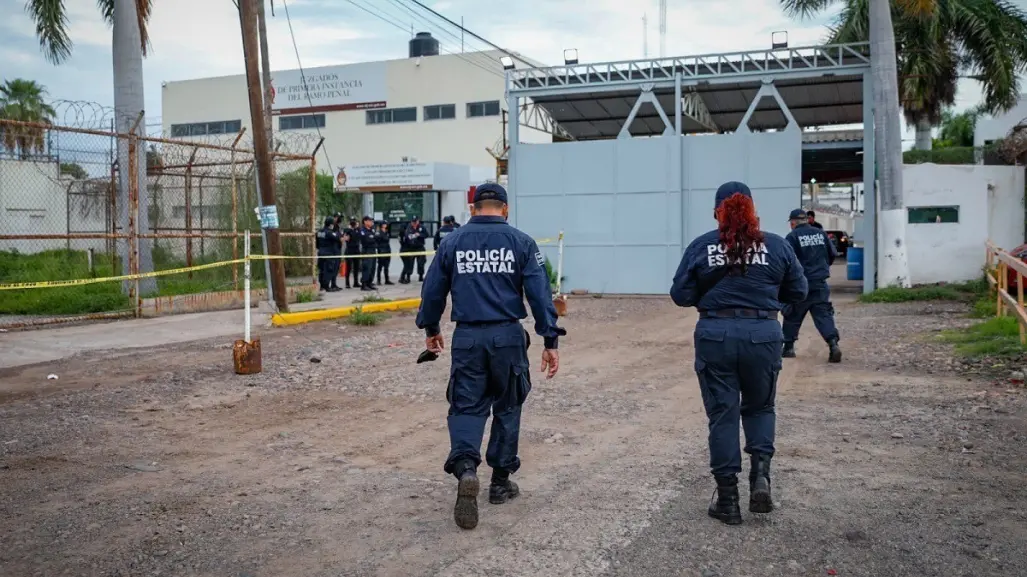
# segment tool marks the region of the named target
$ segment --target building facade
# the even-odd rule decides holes
[[[419,162],[445,162],[477,167],[495,167],[496,161],[487,149],[502,148],[506,102],[504,69],[499,50],[440,55],[436,54],[419,55],[404,59],[313,68],[272,72],[274,131],[281,133],[308,133],[325,137],[317,158],[319,171],[338,171],[349,166],[382,163]],[[247,87],[244,75],[166,82],[162,89],[162,116],[164,133],[174,138],[198,138],[235,133],[245,127],[250,134]],[[521,142],[530,143],[552,142],[552,134],[527,127],[521,131]],[[535,65],[524,60],[519,66]],[[424,41],[424,32],[414,40]],[[411,41],[411,54],[415,54],[415,45]]]

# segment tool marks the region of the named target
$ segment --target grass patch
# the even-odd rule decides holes
[[[381,323],[384,319],[385,315],[382,313],[371,313],[363,311],[359,306],[347,319],[351,324],[359,326],[375,326]]]
[[[317,294],[310,290],[301,290],[296,292],[296,303],[307,303],[314,302],[317,298]]]
[[[390,302],[392,299],[384,298],[379,295],[375,294],[370,294],[363,297],[353,302],[368,303],[379,303]]]
[[[19,315],[73,315],[115,311],[132,309],[132,304],[119,282],[104,282],[86,285],[18,290],[0,291],[0,314]],[[98,254],[94,256],[94,268],[90,272],[86,251],[68,250],[55,250],[25,255],[14,251],[0,251],[0,279],[6,283],[26,283],[73,279],[103,278],[120,274],[120,265],[108,255]],[[192,279],[185,273],[156,278],[157,292],[142,296],[174,296],[236,289],[230,265],[194,272]],[[156,271],[185,267],[185,262],[172,257],[168,251],[155,247],[153,253]],[[251,282],[252,288],[263,288],[266,284],[262,279]],[[205,264],[214,260],[207,259],[203,261],[194,260],[193,265]],[[241,268],[239,279],[241,288]]]
[[[1027,352],[1027,347],[1022,346],[1019,339],[1019,326],[1017,320],[1013,317],[1005,316],[992,318],[962,330],[944,331],[941,336],[942,340],[954,344],[956,352],[961,355],[969,357],[987,357],[1006,358],[1022,356]]]
[[[859,301],[865,303],[893,303],[923,301],[945,301],[976,302],[987,296],[988,286],[986,279],[982,278],[964,283],[952,283],[932,285],[922,285],[909,288],[889,287],[876,290],[860,296]]]

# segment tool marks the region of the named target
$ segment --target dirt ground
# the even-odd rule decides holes
[[[929,337],[932,331],[967,323],[959,305],[836,305],[846,358],[840,366],[826,364],[826,349],[807,320],[796,359],[786,359],[778,396],[778,451],[773,468],[777,512],[734,528],[705,516],[713,485],[707,469],[706,423],[692,365],[694,312],[675,308],[667,299],[572,299],[559,377],[545,382],[533,366],[534,389],[526,406],[522,437],[521,498],[503,506],[483,505],[479,529],[462,533],[452,522],[454,482],[440,470],[448,448],[444,394],[449,357],[425,366],[413,362],[424,342],[406,314],[369,329],[327,322],[264,333],[264,374],[245,378],[232,374],[229,342],[212,341],[86,356],[0,372],[0,575],[15,577],[77,575],[104,576],[316,577],[323,576],[801,576],[978,576],[1022,574],[1027,562],[1027,393],[1007,375],[1023,367],[967,367]]]

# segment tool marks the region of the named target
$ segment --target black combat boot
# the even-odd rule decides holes
[[[787,358],[796,358],[796,353],[794,347],[794,341],[785,341],[782,353],[782,357]]]
[[[489,490],[489,502],[493,504],[502,504],[519,496],[519,488],[514,482],[509,480],[509,473],[494,469]]]
[[[394,283],[390,280],[389,273],[386,271],[384,276],[385,280],[384,285],[394,285]]]
[[[478,509],[477,498],[480,486],[473,461],[461,461],[454,467],[454,473],[458,480],[457,497],[454,509],[454,520],[458,527],[469,530],[475,528],[478,523]]]
[[[839,346],[838,342],[838,338],[834,338],[827,341],[829,346],[829,362],[833,363],[837,363],[841,362],[842,358],[842,352]]]
[[[728,525],[737,525],[742,523],[741,512],[739,502],[739,495],[736,475],[715,477],[717,485],[715,496],[708,509],[708,515]]]
[[[773,503],[771,493],[770,476],[769,476],[771,456],[766,454],[753,454],[750,458],[751,467],[749,476],[750,486],[750,494],[749,511],[755,513],[769,513],[773,511]]]

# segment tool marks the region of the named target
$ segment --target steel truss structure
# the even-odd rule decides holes
[[[808,109],[830,110],[847,106],[851,112],[839,116],[835,123],[862,119],[864,126],[862,133],[863,180],[872,191],[876,180],[870,43],[846,44],[737,52],[679,57],[545,67],[507,71],[507,108],[515,117],[508,121],[509,163],[517,163],[517,148],[536,145],[519,143],[519,127],[529,118],[552,133],[561,132],[574,139],[574,131],[559,128],[561,108],[574,108],[563,103],[635,98],[631,111],[610,112],[605,121],[570,117],[569,122],[588,123],[599,122],[620,123],[618,131],[605,130],[600,138],[631,138],[633,125],[642,104],[652,104],[658,114],[657,127],[645,132],[649,136],[681,136],[683,120],[688,118],[694,126],[691,130],[718,132],[731,131],[750,133],[747,123],[756,116],[766,115],[759,103],[765,96],[776,100],[787,126],[801,128],[819,117],[800,115],[789,110]],[[874,194],[867,194],[861,235],[865,245],[864,292],[876,289],[876,203]],[[711,85],[721,85],[717,93],[748,93],[747,110],[741,118],[730,117],[731,113],[713,109],[715,102],[703,100],[703,94],[712,92]],[[861,98],[861,102],[838,103],[839,81],[846,81]],[[787,103],[788,98],[801,98],[804,102],[797,108]],[[511,170],[510,190],[516,195],[515,172]],[[722,121],[727,117],[733,126],[724,126],[714,118],[719,115]],[[673,118],[664,106],[673,101]],[[862,114],[850,109],[861,104]]]

